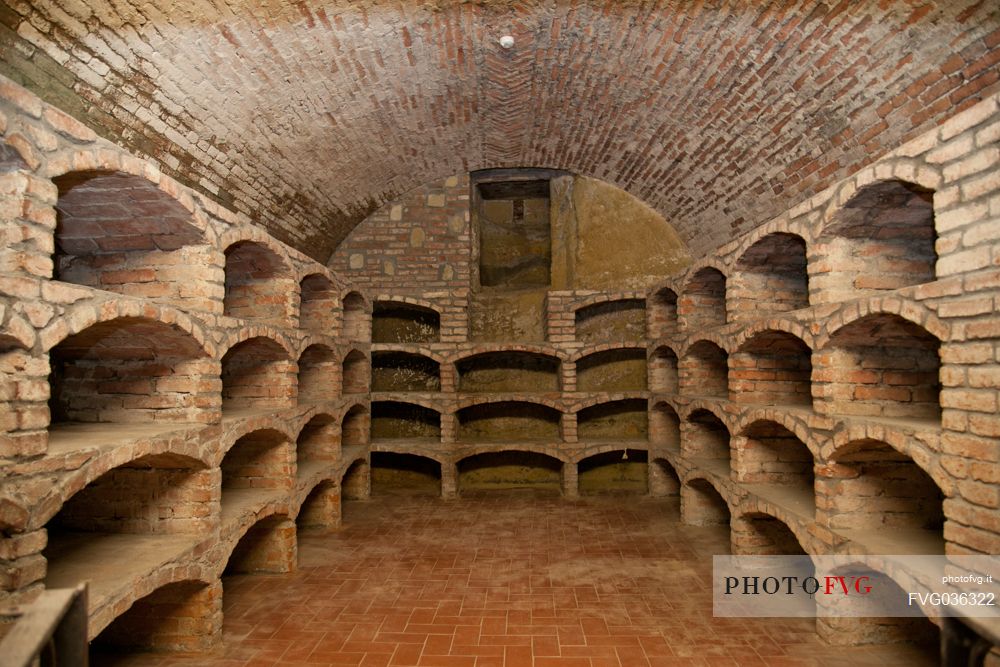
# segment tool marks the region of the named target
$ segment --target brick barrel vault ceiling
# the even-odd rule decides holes
[[[572,170],[613,182],[661,211],[698,256],[827,185],[997,88],[1000,33],[1000,4],[993,0],[795,2],[586,0],[525,0],[520,2],[203,0],[8,0],[0,6],[4,72],[138,154],[154,156],[176,178],[256,219],[277,236],[322,261],[370,210],[404,191],[450,173],[489,167],[540,166]],[[495,42],[504,32],[516,36],[515,50],[503,52]]]

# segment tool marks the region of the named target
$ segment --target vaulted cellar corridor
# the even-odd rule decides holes
[[[920,617],[723,618],[712,615],[712,555],[1000,555],[1000,7],[991,2],[787,2],[733,3],[501,1],[361,2],[0,2],[0,642],[14,636],[24,609],[54,590],[87,584],[87,637],[92,665],[622,666],[937,665],[942,608],[924,605]],[[927,573],[887,564],[884,574],[899,591],[931,590]]]

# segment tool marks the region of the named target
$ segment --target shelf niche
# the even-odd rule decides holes
[[[812,406],[811,381],[812,365],[810,348],[800,339],[792,334],[775,330],[765,330],[754,335],[729,356],[729,383],[730,399],[736,403],[772,406],[801,406],[808,407]]]
[[[790,233],[773,233],[765,236],[748,248],[736,263],[734,275],[729,284],[728,309],[732,321],[743,322],[755,320],[765,316],[798,310],[809,307],[809,286],[807,268],[806,243],[800,236]]]
[[[406,352],[390,351],[372,351],[371,374],[372,392],[437,392],[441,390],[440,363],[426,356]]]
[[[485,442],[558,441],[560,437],[560,425],[561,415],[558,410],[542,404],[518,401],[500,401],[479,404],[463,408],[458,411],[458,439],[462,442]]]
[[[812,299],[815,304],[835,303],[872,295],[879,292],[923,284],[934,280],[937,257],[935,249],[936,238],[933,191],[903,180],[887,180],[863,187],[837,212],[825,227],[814,248],[810,261]]]
[[[598,303],[578,309],[575,313],[575,341],[586,343],[596,343],[610,341],[644,341],[646,332],[646,311],[644,299],[621,299]]]
[[[648,441],[648,424],[647,401],[643,399],[627,399],[600,403],[581,409],[577,414],[577,432],[580,441],[610,440],[614,441],[627,440]]]
[[[577,382],[577,392],[585,392],[646,391],[648,386],[646,349],[642,348],[616,348],[593,353],[579,359],[576,364]]]
[[[54,240],[53,279],[139,298],[149,298],[185,309],[222,313],[221,290],[217,290],[219,265],[216,253],[206,242],[202,231],[195,225],[192,213],[175,199],[144,178],[120,172],[104,171],[75,171],[52,179],[58,189]]]
[[[376,301],[373,305],[371,342],[376,343],[421,343],[438,342],[440,338],[440,313],[430,308],[403,302],[389,301]]]
[[[371,406],[371,441],[386,440],[406,440],[412,442],[439,442],[441,435],[441,417],[439,412],[417,404],[393,401],[372,401]]]
[[[459,379],[459,391],[472,393],[543,392],[558,392],[560,388],[560,360],[556,357],[538,353],[518,351],[498,351],[479,354],[461,359],[456,365]]]

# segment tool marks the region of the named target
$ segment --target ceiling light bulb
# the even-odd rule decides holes
[[[507,49],[511,49],[514,45],[515,41],[512,35],[504,35],[499,39],[499,43],[502,48]]]

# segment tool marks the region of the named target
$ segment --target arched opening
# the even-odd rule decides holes
[[[292,298],[298,286],[291,277],[281,258],[274,251],[262,244],[250,241],[242,241],[230,245],[225,251],[225,283],[224,314],[236,318],[259,320],[278,325],[287,324],[291,319]]]
[[[334,336],[336,332],[336,314],[338,307],[338,294],[335,285],[327,278],[320,274],[312,274],[303,278],[300,284],[300,299],[299,322],[302,329],[324,335]]]
[[[102,171],[76,171],[52,179],[58,189],[53,267],[53,279],[135,297],[155,299],[192,310],[220,313],[219,295],[212,290],[217,263],[189,211],[175,199],[144,178],[120,172]]]
[[[263,503],[264,498],[283,495],[292,486],[294,459],[292,445],[283,433],[270,429],[263,429],[244,435],[235,442],[226,454],[221,463],[222,513],[224,523]]]
[[[558,358],[537,353],[514,351],[501,351],[478,354],[458,361],[456,365],[458,371],[460,392],[479,392],[492,393],[515,392],[558,392],[560,387],[559,378],[560,362]]]
[[[794,556],[807,554],[797,537],[785,523],[776,517],[764,513],[752,512],[740,517],[732,522],[732,539],[733,551],[738,554],[759,556],[778,555]]]
[[[224,570],[224,575],[253,574],[280,574],[294,571],[297,563],[297,551],[296,524],[286,515],[272,515],[262,519],[253,525],[236,544]],[[222,580],[229,596],[244,578],[227,576]]]
[[[47,541],[43,554],[47,562],[45,588],[75,587],[80,581],[88,580],[91,609],[121,592],[123,582],[136,582],[181,557],[214,529],[213,517],[218,500],[213,474],[202,462],[175,454],[155,454],[141,457],[105,472],[67,500],[46,525]]]
[[[371,406],[371,441],[400,440],[435,443],[440,441],[441,434],[440,415],[437,411],[416,404],[393,401],[372,401]]]
[[[342,303],[343,309],[343,324],[342,337],[348,341],[369,342],[371,337],[371,321],[367,311],[367,303],[363,296],[357,292],[350,292],[344,296]]]
[[[560,412],[550,407],[540,404],[517,401],[502,401],[479,404],[463,408],[458,411],[458,439],[462,442],[496,442],[547,441],[554,442],[560,440]]]
[[[679,452],[681,447],[680,420],[674,408],[664,401],[655,403],[650,414],[649,429],[649,439],[652,446]]]
[[[889,179],[860,189],[843,207],[827,226],[819,240],[811,267],[814,302],[818,304],[844,301],[879,292],[927,283],[935,279],[936,254],[935,250],[936,234],[932,191],[910,182]]]
[[[726,526],[725,540],[727,547],[730,540],[729,529],[731,516],[728,504],[721,494],[706,479],[699,478],[690,480],[681,487],[680,501],[682,522],[689,525],[702,526]]]
[[[372,491],[374,495],[422,495],[439,496],[441,492],[441,466],[438,462],[426,457],[409,454],[382,452],[372,452],[371,457],[372,479]]]
[[[372,351],[371,376],[372,392],[436,392],[441,390],[440,365],[436,360],[417,354],[391,351],[392,352]]]
[[[811,350],[802,340],[791,334],[775,330],[766,330],[756,334],[740,346],[729,358],[730,372],[729,376],[731,397],[734,402],[775,406],[811,406],[812,401],[811,388]]]
[[[364,447],[369,443],[370,422],[370,416],[367,410],[361,405],[356,405],[349,409],[342,420],[341,431],[341,438],[342,448]]]
[[[341,522],[341,493],[340,486],[331,480],[325,480],[314,487],[303,501],[296,519],[297,530],[310,529],[326,529],[338,527]]]
[[[352,350],[343,358],[342,371],[342,395],[363,394],[369,392],[371,367],[368,359],[364,353],[358,350]]]
[[[935,481],[911,459],[884,442],[871,439],[862,439],[844,445],[832,459],[832,465],[824,466],[816,480],[817,519],[831,529],[865,545],[871,553],[944,554],[943,522],[943,494]]]
[[[649,388],[652,392],[677,394],[679,390],[679,380],[678,357],[670,347],[662,346],[657,348],[649,358]]]
[[[440,338],[440,315],[436,310],[403,302],[387,301],[376,301],[373,305],[371,342],[376,343],[415,343],[438,342]]]
[[[559,460],[543,454],[521,451],[505,451],[473,455],[458,462],[458,485],[462,493],[506,489],[528,489],[556,494],[560,494],[562,464]]]
[[[806,242],[796,234],[780,232],[766,235],[747,249],[737,262],[735,275],[730,282],[729,312],[733,321],[750,321],[767,315],[798,310],[809,306]]]
[[[222,623],[222,582],[209,583],[190,580],[166,584],[140,599],[108,625],[91,643],[91,662],[99,665],[113,660],[112,654],[120,652],[167,651],[193,652],[208,650],[221,639]]]
[[[594,455],[581,460],[578,464],[578,488],[580,493],[586,495],[614,494],[631,495],[645,495],[648,490],[648,464],[647,453],[642,450],[618,450]]]
[[[814,356],[814,378],[815,408],[819,413],[924,420],[936,423],[940,421],[939,340],[921,327],[897,315],[879,313],[863,317],[840,328],[831,336],[827,345]]]
[[[650,308],[649,329],[649,335],[653,340],[666,336],[672,335],[678,332],[678,296],[671,288],[662,288],[649,297]]]
[[[684,455],[691,458],[701,459],[702,463],[714,461],[723,462],[725,466],[714,466],[713,469],[724,470],[724,474],[728,477],[730,456],[730,433],[724,423],[713,413],[704,409],[697,409],[692,412],[685,423],[682,433],[682,450]]]
[[[727,322],[726,311],[726,277],[719,271],[709,266],[696,272],[688,282],[683,293],[678,301],[678,314],[683,330],[694,331],[723,325]]]
[[[812,518],[815,512],[814,479],[814,458],[805,444],[792,432],[778,423],[767,420],[758,420],[746,427],[733,441],[736,459],[734,468],[735,480],[750,485],[753,492],[801,515]]]
[[[580,359],[576,364],[577,376],[577,392],[645,391],[647,387],[647,365],[645,348],[619,348],[594,353]]]
[[[262,337],[254,337],[240,343],[229,349],[222,359],[222,409],[230,416],[246,411],[293,406],[296,398],[296,385],[295,368],[284,348],[273,340]]]
[[[626,399],[595,404],[577,412],[577,432],[580,441],[600,441],[609,440],[617,442],[628,441],[636,441],[645,443],[648,439],[648,424],[647,401],[643,399]]]
[[[318,414],[311,418],[300,431],[296,444],[296,452],[297,474],[301,478],[338,459],[340,452],[340,431],[334,418],[327,414]]]
[[[817,596],[817,603],[824,608],[816,620],[816,631],[821,639],[834,646],[905,644],[912,645],[913,654],[921,656],[938,656],[941,650],[941,637],[939,628],[925,616],[920,606],[906,604],[910,592],[919,592],[908,586],[905,590],[888,575],[861,564],[836,569],[823,576],[843,577],[848,581],[854,581],[853,577],[869,577],[865,580],[871,589],[867,596]],[[992,655],[987,655],[984,664],[995,664],[995,649]],[[837,606],[849,606],[849,611],[838,611]]]
[[[654,458],[648,465],[648,486],[650,497],[679,497],[681,482],[675,468],[665,458]]]
[[[218,369],[194,338],[181,330],[154,320],[126,317],[95,324],[65,339],[50,351],[50,439],[72,438],[79,429],[70,428],[73,423],[128,423],[132,424],[209,423],[217,421],[219,414],[218,402],[210,388],[210,379]],[[95,438],[94,427],[88,427],[86,438]],[[108,432],[108,437],[114,440],[114,432]]]
[[[575,340],[579,342],[592,343],[615,341],[641,341],[645,339],[646,329],[646,313],[644,299],[623,299],[614,301],[603,302],[578,309],[575,314]]]
[[[702,340],[691,345],[686,354],[679,362],[679,382],[681,394],[688,396],[699,396],[719,398],[729,398],[728,373],[728,355],[721,347],[707,340]]]
[[[334,351],[325,345],[314,344],[305,349],[299,359],[298,366],[298,403],[331,401],[338,397],[338,374],[339,366]]]

